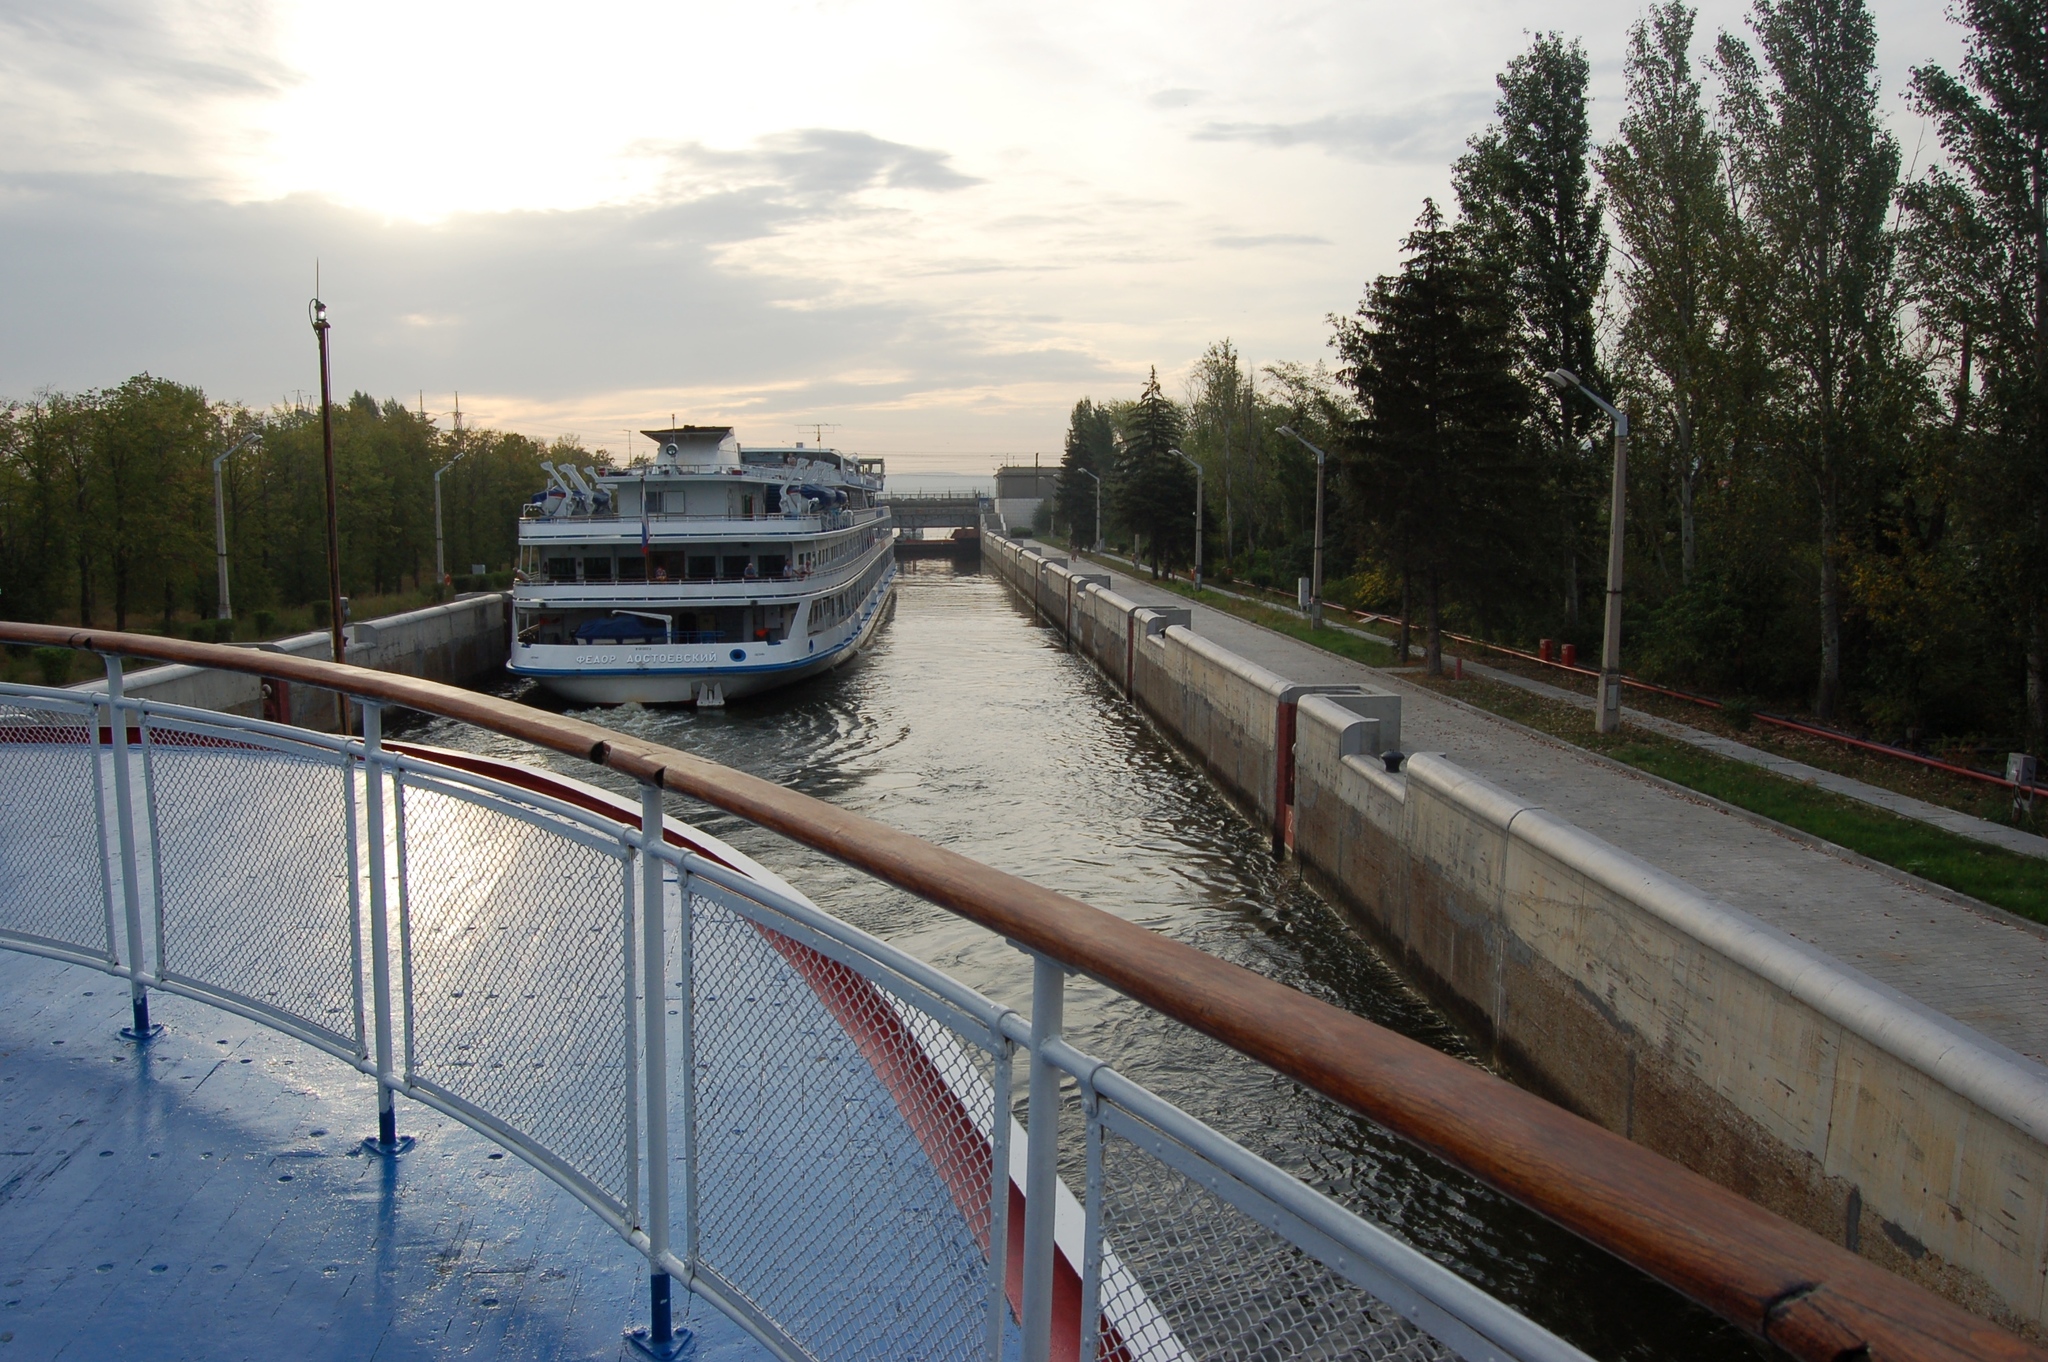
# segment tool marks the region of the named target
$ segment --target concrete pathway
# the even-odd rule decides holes
[[[1359,682],[1403,695],[1403,747],[1436,752],[1732,905],[1776,926],[2037,1062],[2048,1063],[2048,934],[2003,914],[1930,892],[1878,868],[1852,861],[1472,707],[1185,598],[1114,570],[1113,589],[1135,602],[1192,608],[1194,631],[1294,681]]]

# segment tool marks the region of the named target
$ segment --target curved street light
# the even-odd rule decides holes
[[[1564,399],[1574,388],[1613,419],[1615,434],[1611,492],[1609,563],[1599,703],[1596,709],[1596,731],[1603,733],[1617,732],[1620,726],[1621,699],[1620,662],[1622,617],[1627,441],[1629,428],[1628,415],[1592,390],[1573,372],[1559,367],[1542,376]]]
[[[1199,594],[1202,584],[1202,557],[1204,490],[1204,473],[1201,464],[1178,448],[1170,448],[1167,452],[1180,458],[1194,469],[1197,479],[1197,504],[1195,512],[1195,529],[1193,583],[1194,590]]]
[[[1100,477],[1089,470],[1076,467],[1072,471],[1090,477],[1096,486],[1096,510],[1092,551],[1099,554],[1102,550],[1102,481]]]
[[[261,443],[262,433],[259,429],[243,437],[213,459],[212,466],[216,536],[218,585],[217,619],[233,619],[230,597],[227,545],[225,527],[222,481],[222,468],[225,461],[244,448]]]
[[[1312,576],[1309,610],[1309,624],[1312,629],[1320,629],[1322,622],[1321,590],[1323,582],[1324,531],[1324,494],[1327,457],[1325,451],[1309,442],[1290,426],[1284,425],[1278,428],[1278,432],[1295,440],[1315,455],[1317,474]]]

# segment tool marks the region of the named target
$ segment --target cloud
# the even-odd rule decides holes
[[[1234,236],[1219,236],[1211,239],[1211,244],[1221,248],[1237,250],[1256,249],[1275,246],[1327,246],[1335,243],[1324,236],[1305,234],[1278,233],[1274,234]]]
[[[71,0],[56,5],[32,0],[0,0],[0,169],[166,169],[193,174],[208,161],[210,148],[245,136],[241,117],[294,84],[298,76],[272,53],[269,7],[247,0]]]
[[[771,188],[789,201],[804,203],[833,202],[870,189],[894,189],[945,193],[968,188],[983,182],[954,168],[946,152],[884,140],[864,132],[813,127],[770,135],[741,150],[712,149],[694,142],[644,147],[640,151],[668,162],[662,193],[684,199],[707,190],[728,192],[740,188]]]
[[[1193,132],[1194,140],[1212,142],[1248,142],[1279,148],[1313,146],[1335,155],[1373,165],[1440,165],[1462,152],[1467,138],[1482,127],[1492,115],[1495,97],[1491,90],[1474,90],[1422,100],[1399,110],[1374,112],[1349,111],[1288,123],[1210,122]]]
[[[848,189],[931,175],[933,162],[895,155],[878,139],[866,139],[864,168],[836,178],[808,159],[810,141],[770,185],[639,207],[459,215],[430,224],[390,219],[308,196],[239,204],[208,197],[186,181],[134,175],[0,175],[0,286],[11,320],[0,328],[0,395],[21,398],[44,386],[72,389],[106,385],[143,370],[203,385],[211,396],[264,405],[315,385],[314,347],[303,315],[317,257],[333,316],[336,387],[388,395],[414,391],[514,394],[527,411],[587,411],[606,393],[667,405],[671,393],[695,394],[722,413],[920,406],[1008,385],[1084,385],[1101,377],[1100,361],[1069,341],[1010,332],[954,310],[839,293],[830,280],[730,268],[725,246],[779,233],[793,220],[824,211],[830,183]]]
[[[1180,88],[1159,90],[1147,97],[1147,103],[1157,109],[1178,109],[1187,107],[1200,101],[1205,98],[1205,92],[1196,89]]]

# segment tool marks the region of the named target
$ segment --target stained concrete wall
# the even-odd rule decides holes
[[[464,686],[496,674],[508,657],[507,620],[509,593],[478,593],[436,606],[349,626],[348,660],[351,664]],[[256,717],[264,713],[259,676],[179,665],[152,667],[124,677],[124,691],[132,697]],[[329,729],[335,725],[332,693],[301,686],[291,688],[291,722],[308,728]],[[331,658],[331,635],[323,631],[282,639],[264,649],[323,660]],[[74,688],[105,693],[104,678]]]
[[[1299,706],[1294,847],[1303,864],[1414,977],[1450,1006],[1519,1082],[2021,1332],[2041,1335],[2048,1236],[2048,1070],[1437,756],[1416,755],[1398,777],[1355,755],[1357,715],[1314,697]]]
[[[1288,683],[1188,630],[1185,612],[1148,610],[1091,584],[1078,590],[1069,640],[1121,686],[1129,674],[1134,699],[1263,821],[1286,824],[1304,871],[1524,1085],[2024,1334],[2048,1338],[2048,1070],[1435,755],[1418,755],[1393,775],[1373,754],[1399,745],[1399,698],[1368,694],[1298,694],[1293,719],[1291,809],[1276,814],[1276,716]],[[1036,604],[1047,567],[1040,556],[999,538],[983,559]]]

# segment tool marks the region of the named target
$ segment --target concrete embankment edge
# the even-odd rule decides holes
[[[447,603],[349,626],[348,662],[357,665],[461,686],[492,675],[502,668],[509,651],[508,623],[509,593],[495,592],[466,595]],[[333,728],[335,703],[330,692],[296,688],[273,694],[267,707],[263,680],[253,675],[166,664],[124,677],[124,690],[131,697],[253,717],[270,717],[312,729]],[[270,650],[327,661],[331,652],[331,637],[325,630],[286,638],[264,646]],[[103,678],[73,688],[104,692],[106,684]]]
[[[1191,632],[1186,611],[1143,608],[1109,591],[1100,577],[990,535],[983,558],[1299,858],[1305,873],[1522,1084],[2026,1335],[2048,1338],[2048,1069],[1434,754],[1417,755],[1391,775],[1374,754],[1398,743],[1398,697],[1295,685]]]

